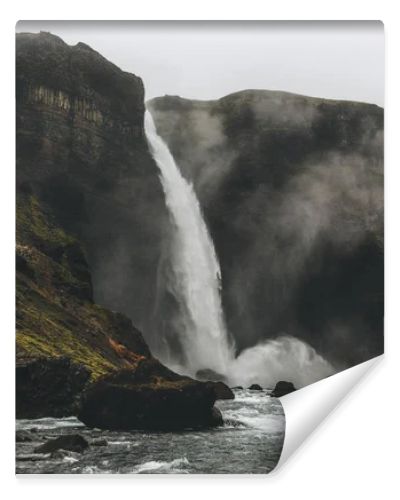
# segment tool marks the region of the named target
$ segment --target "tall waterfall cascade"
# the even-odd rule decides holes
[[[219,372],[225,373],[234,354],[233,346],[230,341],[226,328],[221,303],[220,290],[221,276],[220,267],[213,244],[201,211],[200,205],[193,188],[182,175],[173,157],[166,144],[158,134],[150,111],[145,112],[145,132],[154,159],[160,171],[161,181],[173,225],[172,244],[172,276],[168,285],[181,305],[182,312],[178,334],[180,344],[183,348],[187,366],[193,371],[204,368],[210,368]]]
[[[257,382],[266,387],[271,387],[279,380],[295,380],[298,388],[335,373],[333,367],[308,344],[294,337],[282,334],[274,339],[264,340],[235,356],[235,346],[226,329],[220,295],[221,275],[218,259],[197,198],[192,186],[182,175],[167,145],[158,134],[150,111],[145,112],[145,130],[148,143],[155,161],[160,171],[160,177],[172,223],[172,242],[170,259],[172,271],[168,276],[168,288],[180,305],[180,316],[176,333],[185,358],[184,366],[179,367],[185,372],[194,376],[198,369],[210,368],[225,376],[227,381],[232,384],[249,384]],[[173,357],[163,362],[176,369]]]

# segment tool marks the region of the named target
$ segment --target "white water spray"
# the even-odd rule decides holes
[[[298,339],[288,336],[281,336],[274,340],[267,340],[245,350],[236,358],[234,344],[229,338],[224,321],[220,293],[221,274],[217,257],[196,196],[191,185],[184,179],[167,146],[157,133],[151,114],[146,110],[145,121],[145,130],[148,142],[159,170],[166,201],[174,226],[172,260],[172,280],[168,284],[181,306],[183,312],[177,333],[185,356],[185,366],[180,368],[193,375],[198,369],[210,368],[226,376],[230,383],[247,385],[255,382],[260,383],[265,387],[272,387],[279,380],[289,380],[299,387],[309,384],[334,373],[332,366],[314,351],[312,347]]]
[[[155,160],[159,169],[167,206],[170,212],[174,225],[172,261],[173,283],[168,283],[184,310],[178,335],[185,354],[187,368],[193,372],[202,368],[209,368],[225,373],[233,356],[233,349],[228,338],[221,306],[220,291],[221,274],[218,260],[196,196],[191,185],[182,176],[167,146],[157,133],[151,114],[146,110],[145,119],[145,132]]]

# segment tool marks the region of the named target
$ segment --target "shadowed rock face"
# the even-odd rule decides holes
[[[79,396],[90,377],[90,373],[88,369],[81,365],[73,363],[67,358],[57,358],[49,359],[44,358],[29,362],[17,364],[16,375],[16,418],[64,417],[77,414]]]
[[[169,96],[157,98],[149,102],[159,132],[167,142],[184,174],[193,183],[207,221],[221,265],[223,304],[229,331],[233,333],[240,349],[252,345],[259,340],[285,333],[304,339],[340,369],[382,353],[383,345],[383,110],[375,105],[319,99],[279,92],[249,90],[230,95],[216,101],[195,101]]]
[[[140,329],[147,330],[154,304],[157,268],[165,229],[168,224],[164,199],[157,169],[148,150],[143,128],[144,112],[144,88],[140,78],[121,70],[83,43],[70,47],[59,38],[48,33],[33,34],[23,33],[16,35],[17,157],[17,194],[28,187],[38,199],[49,207],[57,222],[62,228],[78,238],[85,246],[92,277],[94,299],[99,303],[114,310],[128,314]]]

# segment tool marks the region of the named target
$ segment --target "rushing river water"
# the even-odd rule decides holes
[[[126,432],[104,431],[87,428],[75,418],[54,419],[50,418],[31,420],[17,420],[17,430],[30,430],[35,441],[29,442],[17,443],[16,472],[21,474],[44,473],[69,473],[73,474],[114,473],[132,474],[139,473],[177,473],[181,474],[216,473],[224,474],[251,473],[266,473],[272,470],[278,462],[283,445],[285,424],[283,410],[279,400],[269,396],[269,391],[235,390],[235,400],[220,401],[216,403],[224,415],[225,425],[220,428],[201,431],[163,432],[146,432],[138,431]],[[88,449],[81,454],[72,452],[58,452],[52,456],[48,454],[35,454],[32,450],[46,440],[65,434],[77,434],[85,437],[89,443],[100,438],[108,442],[103,446],[90,445]]]

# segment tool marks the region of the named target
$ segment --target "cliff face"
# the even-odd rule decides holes
[[[31,193],[19,192],[17,203],[16,294],[17,315],[16,319],[17,361],[19,365],[36,358],[51,357],[66,357],[88,368],[92,377],[97,377],[114,369],[133,366],[142,358],[151,356],[140,332],[132,326],[130,320],[121,314],[109,311],[93,302],[91,278],[84,251],[78,240],[56,225],[49,209],[39,202]]]
[[[280,92],[260,91],[243,91],[215,101],[194,101],[168,96],[157,98],[149,102],[159,132],[169,145],[185,176],[192,181],[210,228],[222,268],[223,302],[229,328],[243,348],[261,339],[287,333],[304,339],[339,367],[347,366],[381,353],[383,348],[383,110],[374,105],[317,99]]]
[[[56,224],[81,241],[86,250],[92,279],[95,300],[102,305],[129,315],[140,329],[147,329],[154,302],[157,267],[167,219],[165,204],[156,166],[149,153],[143,130],[144,108],[144,89],[140,78],[122,71],[89,47],[81,43],[70,47],[57,37],[47,33],[34,34],[22,33],[16,37],[17,195],[23,190],[29,190],[38,201],[50,210]]]

